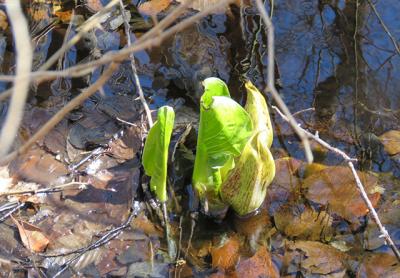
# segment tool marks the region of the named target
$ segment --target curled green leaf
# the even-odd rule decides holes
[[[212,207],[211,200],[215,201],[219,199],[219,192],[220,186],[228,172],[234,167],[233,158],[240,155],[252,133],[252,122],[247,112],[236,102],[229,97],[229,92],[227,86],[222,80],[215,78],[209,78],[204,81],[205,91],[201,99],[200,118],[195,162],[193,176],[193,184],[201,199],[207,199]]]
[[[268,109],[264,98],[258,90],[250,82],[246,82],[246,89],[248,94],[245,109],[249,113],[253,123],[254,129],[252,137],[247,143],[234,168],[229,173],[227,178],[223,183],[221,187],[221,199],[228,204],[240,215],[245,215],[259,208],[265,199],[267,188],[272,181],[275,175],[275,164],[271,153],[269,149],[272,143],[273,133]]]
[[[164,202],[167,200],[166,185],[167,173],[168,151],[174,123],[175,115],[173,108],[168,106],[164,106],[158,109],[158,118],[150,130],[144,146],[142,161],[146,175],[151,176],[150,188],[156,195],[159,201]]]

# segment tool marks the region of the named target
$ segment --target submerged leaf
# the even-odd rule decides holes
[[[233,158],[240,155],[252,132],[252,122],[247,112],[237,103],[229,97],[229,92],[227,86],[222,80],[215,78],[209,78],[204,81],[205,92],[201,99],[200,120],[195,162],[193,176],[193,184],[203,200],[206,198],[205,193],[210,194],[216,201],[218,198],[218,192],[224,176],[233,166]]]
[[[399,153],[400,153],[400,131],[396,130],[391,130],[379,136],[379,138],[381,142],[384,146],[385,151],[390,155],[395,155]]]
[[[277,229],[289,237],[299,239],[318,240],[322,240],[326,241],[332,239],[333,231],[332,225],[333,219],[326,211],[320,211],[318,212],[309,207],[302,205],[295,205],[293,206],[280,208],[274,215],[274,221]]]
[[[305,194],[306,198],[312,201],[327,206],[328,204],[331,211],[341,216],[345,219],[353,223],[358,223],[357,218],[366,215],[369,211],[356,186],[354,178],[351,171],[348,167],[332,166],[313,174],[304,180],[304,186],[307,190]],[[376,177],[371,174],[361,172],[357,172],[364,186],[370,200],[374,207],[377,205],[380,198],[381,187],[378,186]]]
[[[221,245],[217,247],[213,247],[211,251],[212,261],[212,268],[220,268],[226,271],[233,270],[239,258],[239,254],[240,242],[239,238],[236,236],[232,236],[224,241]]]
[[[144,148],[142,161],[146,174],[151,177],[150,188],[156,195],[160,202],[165,202],[167,199],[166,188],[168,153],[169,145],[174,123],[175,114],[172,107],[164,106],[158,109],[158,119],[150,130]]]
[[[227,203],[240,215],[245,215],[259,208],[265,199],[267,187],[272,181],[275,175],[275,164],[271,153],[269,149],[272,143],[273,135],[268,109],[265,100],[259,91],[250,82],[246,82],[246,87],[248,94],[248,98],[245,108],[251,118],[254,127],[253,136],[247,143],[234,169],[229,174],[226,180],[221,187],[221,197]]]
[[[237,277],[246,277],[250,278],[254,277],[269,277],[271,278],[280,277],[279,272],[277,268],[274,264],[272,260],[271,254],[270,254],[265,246],[262,246],[252,257],[244,260],[241,260],[238,265],[236,271]]]
[[[323,276],[334,277],[344,277],[345,271],[346,271],[345,264],[347,257],[347,255],[333,247],[319,242],[311,241],[298,241],[296,242],[289,242],[287,245],[287,250],[284,257],[284,262],[287,275],[299,274],[305,277],[319,277]]]

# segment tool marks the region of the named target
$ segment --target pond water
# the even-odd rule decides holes
[[[202,277],[206,276],[259,277],[386,277],[400,275],[400,269],[391,251],[384,243],[355,187],[351,174],[341,157],[312,143],[316,163],[307,166],[302,146],[293,131],[274,110],[270,110],[275,132],[272,152],[276,160],[277,174],[268,191],[266,201],[257,214],[247,218],[241,218],[229,211],[226,218],[218,221],[200,214],[188,213],[192,199],[190,188],[195,132],[185,129],[188,122],[196,126],[199,100],[203,89],[201,83],[206,77],[216,76],[226,81],[234,98],[241,103],[245,103],[244,80],[250,80],[261,90],[267,83],[267,49],[265,27],[256,9],[245,1],[243,7],[233,6],[225,13],[211,15],[162,42],[160,46],[135,54],[140,81],[152,110],[166,104],[174,106],[179,124],[173,142],[186,141],[185,148],[178,146],[171,178],[173,195],[169,203],[172,236],[178,246],[179,262],[167,260],[166,242],[157,212],[150,208],[149,195],[140,183],[145,181],[140,166],[144,121],[141,104],[137,99],[130,62],[123,62],[102,89],[76,109],[31,150],[11,163],[9,167],[12,190],[28,189],[75,181],[89,184],[84,191],[74,189],[17,200],[25,203],[14,220],[8,219],[0,224],[0,258],[1,274],[55,276],[64,266],[63,277]],[[277,77],[276,85],[282,97],[301,125],[358,160],[357,166],[370,198],[396,243],[400,243],[400,209],[397,196],[400,188],[400,154],[389,155],[379,136],[390,130],[400,130],[400,5],[398,0],[370,1],[275,0],[272,15],[276,37],[275,73]],[[99,77],[104,68],[99,68],[84,78],[65,78],[32,86],[18,143],[24,142],[69,100]],[[76,33],[76,25],[53,23],[53,19],[69,12],[73,4],[67,1],[55,14],[53,5],[26,1],[26,6],[35,47],[34,69],[38,68],[61,46],[66,35],[70,38]],[[57,67],[64,68],[96,59],[108,51],[116,51],[126,44],[123,27],[115,28],[105,25],[89,33],[60,60]],[[35,225],[51,241],[46,250],[35,256],[23,246],[14,222],[24,221]],[[105,245],[93,250],[78,251],[127,220],[132,197],[136,200],[137,216],[129,227]],[[0,63],[5,74],[13,72],[12,36],[5,30],[0,39]],[[152,26],[151,18],[133,8],[137,1],[129,4],[134,37],[139,37]],[[86,1],[75,10],[80,19],[87,19],[93,12],[94,4],[108,1]],[[15,201],[0,195],[1,213],[9,212],[8,202]],[[0,103],[0,121],[4,120],[8,104]],[[167,15],[176,5],[172,4],[158,14],[159,19]],[[180,20],[197,12],[191,9]],[[271,11],[269,1],[265,1],[266,10]],[[267,95],[268,104],[273,104],[272,98]],[[2,90],[8,87],[7,83],[1,83]],[[71,250],[79,250],[73,254],[65,254]]]

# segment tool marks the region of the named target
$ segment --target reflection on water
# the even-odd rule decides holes
[[[377,171],[390,171],[393,166],[396,176],[400,175],[392,161],[387,157],[377,143],[376,137],[388,130],[399,128],[400,106],[400,94],[398,90],[400,83],[400,55],[395,50],[393,43],[383,28],[374,12],[368,4],[364,2],[357,7],[356,1],[313,1],[276,1],[273,20],[276,33],[276,61],[280,79],[281,88],[280,93],[293,112],[312,107],[316,109],[314,114],[307,118],[306,125],[313,130],[319,130],[322,136],[364,162],[363,167]],[[266,53],[264,35],[259,29],[260,22],[253,9],[247,8],[243,14],[248,44],[255,37],[248,68],[242,67],[244,74],[261,85],[265,82]],[[398,43],[400,36],[400,6],[396,0],[382,2],[378,2],[375,7]],[[294,156],[303,156],[301,152],[296,152]],[[277,147],[289,148],[284,143]],[[332,158],[328,156],[326,163]]]
[[[276,36],[276,54],[275,69],[279,91],[292,112],[313,108],[297,115],[302,125],[359,160],[360,169],[392,173],[386,179],[388,184],[396,184],[392,177],[400,177],[400,159],[388,156],[377,137],[389,130],[399,130],[400,106],[400,56],[368,1],[275,0],[273,19]],[[199,219],[195,233],[192,263],[198,272],[210,270],[210,248],[216,245],[214,237],[236,232],[245,235],[255,232],[257,236],[248,240],[250,248],[255,250],[260,238],[270,244],[275,264],[282,264],[283,242],[292,236],[307,240],[318,240],[323,235],[348,244],[357,255],[366,253],[362,248],[363,239],[358,238],[362,231],[367,211],[361,205],[355,204],[356,216],[348,221],[339,218],[337,211],[348,210],[340,198],[341,194],[350,194],[347,186],[350,182],[340,176],[348,176],[342,168],[325,169],[326,179],[337,178],[332,195],[336,195],[336,207],[331,203],[320,211],[308,202],[327,203],[306,197],[303,191],[314,189],[316,196],[321,197],[319,185],[325,189],[330,188],[325,180],[312,176],[312,172],[341,162],[340,158],[324,150],[316,150],[316,159],[319,164],[305,166],[303,151],[291,129],[277,115],[273,115],[276,133],[273,149],[276,155],[277,175],[268,192],[267,200],[259,215],[251,220],[228,218],[218,225],[210,219]],[[196,119],[192,108],[196,109],[202,90],[201,81],[208,76],[217,76],[227,82],[234,98],[244,101],[242,82],[248,78],[261,89],[267,82],[267,52],[265,28],[255,8],[250,6],[234,7],[228,13],[208,16],[189,28],[169,38],[158,47],[136,54],[138,73],[151,108],[155,109],[166,103],[183,108],[176,115],[188,114],[181,121]],[[32,157],[40,157],[44,160],[17,161],[14,166],[26,180],[49,184],[57,177],[67,171],[65,163],[80,159],[84,151],[106,145],[121,129],[121,120],[136,122],[141,106],[135,98],[136,91],[129,62],[123,62],[101,91],[89,99],[55,128],[39,145],[42,149],[35,150]],[[102,171],[90,171],[86,173],[92,186],[89,191],[65,198],[72,204],[78,203],[104,220],[102,213],[112,211],[112,221],[119,222],[125,210],[115,206],[122,202],[128,207],[126,180],[130,180],[129,186],[138,186],[139,169],[132,173],[132,165],[115,166],[134,156],[140,147],[142,134],[133,129],[125,139],[111,147],[110,156],[96,157]],[[22,130],[27,138],[46,120],[83,88],[92,83],[100,76],[105,68],[99,68],[86,78],[60,79],[33,87]],[[68,51],[57,65],[62,68],[96,59],[107,51],[115,51],[125,46],[123,33],[105,28],[99,28],[85,35],[84,40]],[[59,25],[36,38],[35,68],[39,67],[62,43],[67,25]],[[376,2],[376,9],[396,42],[400,40],[400,6],[397,0]],[[14,69],[8,69],[12,55],[10,38],[0,34],[0,65],[5,73]],[[290,247],[295,254],[299,245],[311,254],[314,248],[335,253],[320,241],[311,246],[300,241]],[[43,170],[60,163],[59,170],[41,180]],[[373,183],[369,193],[379,202],[380,192]],[[188,199],[183,187],[175,192],[180,200]],[[0,103],[0,122],[4,117],[8,105]],[[190,162],[193,155],[188,148],[182,155]],[[389,197],[385,196],[386,207],[396,208]],[[185,231],[191,230],[186,218],[182,224]],[[372,239],[376,239],[374,227],[368,227]],[[380,247],[381,242],[370,242],[371,249]],[[390,231],[398,231],[398,223],[394,223]],[[355,189],[350,186],[352,196],[359,196]],[[76,33],[76,26],[72,26],[70,36]],[[152,219],[145,225],[154,229]],[[50,24],[49,18],[37,24]],[[309,182],[308,188],[303,187],[307,177]],[[191,178],[181,177],[183,184]],[[293,265],[297,262],[297,255],[293,255]],[[114,191],[125,196],[115,197]],[[145,22],[140,16],[135,22]],[[188,235],[184,233],[183,237],[186,244]],[[60,227],[68,222],[59,221]],[[0,82],[0,90],[6,86]],[[137,145],[132,152],[131,145]],[[96,203],[94,209],[89,203]]]

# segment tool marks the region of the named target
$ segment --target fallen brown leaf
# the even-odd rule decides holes
[[[8,22],[6,13],[2,10],[0,10],[0,29],[4,31],[8,28]]]
[[[356,278],[369,277],[400,277],[400,267],[396,258],[396,257],[390,254],[380,253],[373,254],[368,255],[370,256],[365,257],[358,270]]]
[[[294,205],[296,206],[283,207],[274,214],[274,221],[276,226],[279,231],[292,238],[314,240],[330,240],[333,234],[332,224],[333,218],[325,211],[320,211],[318,212],[309,207],[302,205]]]
[[[291,274],[301,272],[304,277],[314,277],[326,275],[330,277],[344,277],[345,271],[345,261],[347,257],[346,254],[331,246],[319,242],[311,241],[299,241],[295,242],[289,242],[283,261],[287,274]]]
[[[399,153],[400,153],[400,131],[396,130],[391,130],[379,136],[379,138],[381,142],[384,146],[385,151],[390,155],[395,155]]]
[[[15,218],[11,216],[11,218],[15,224],[16,224],[22,241],[25,247],[33,252],[42,252],[45,250],[49,243],[49,239],[42,233],[41,229],[35,226],[23,221],[19,221],[15,219]]]
[[[239,253],[240,241],[238,237],[234,236],[225,240],[222,245],[217,247],[213,247],[211,251],[212,259],[212,268],[220,268],[226,271],[234,270],[233,269],[239,257]]]
[[[306,190],[305,197],[314,202],[324,205],[329,205],[329,210],[353,223],[358,223],[357,218],[366,215],[369,211],[356,186],[354,178],[351,171],[348,167],[336,166],[329,167],[310,176],[304,180],[303,185]],[[377,205],[380,198],[380,192],[382,189],[378,186],[376,177],[371,174],[361,172],[357,172],[374,207]]]
[[[167,8],[168,8],[172,1],[170,0],[154,0],[146,2],[139,6],[139,8],[138,8],[140,12],[146,15],[156,15]]]
[[[239,277],[253,278],[262,277],[270,277],[268,278],[280,277],[279,273],[272,261],[271,256],[265,246],[262,246],[256,253],[253,257],[240,261],[236,269],[236,276]]]

